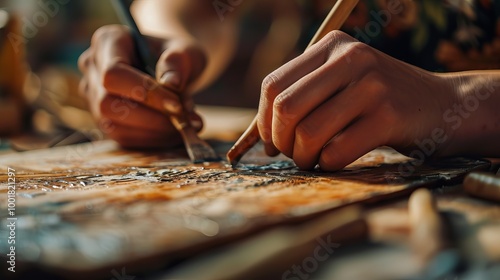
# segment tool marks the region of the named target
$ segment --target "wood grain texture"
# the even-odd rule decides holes
[[[183,149],[167,152],[137,152],[120,150],[113,142],[105,141],[16,154],[0,157],[0,194],[5,197],[7,192],[7,167],[15,168],[17,190],[16,215],[18,219],[17,238],[20,244],[17,248],[18,259],[44,267],[50,267],[65,271],[93,272],[135,264],[154,266],[167,264],[270,226],[307,219],[317,214],[348,204],[381,200],[389,197],[408,193],[417,186],[435,186],[458,181],[468,171],[489,168],[487,161],[461,158],[420,164],[389,149],[378,149],[366,155],[340,172],[328,173],[318,171],[308,172],[299,170],[285,157],[266,158],[259,145],[248,153],[238,168],[233,170],[227,163],[191,164]],[[6,198],[0,201],[0,218],[4,227],[7,219]],[[213,145],[221,156],[231,145],[221,143]],[[7,245],[3,241],[0,246],[1,257],[7,253]],[[8,231],[0,231],[0,240],[6,240]],[[413,173],[403,172],[408,166],[414,167]]]

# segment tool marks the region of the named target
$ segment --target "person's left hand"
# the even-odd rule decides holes
[[[274,155],[280,152],[293,159],[299,168],[306,169],[314,168],[318,164],[322,170],[339,170],[376,147],[387,145],[407,153],[417,146],[414,140],[429,137],[435,128],[448,129],[442,117],[443,109],[450,107],[456,96],[453,86],[445,76],[431,73],[397,60],[357,41],[343,32],[335,31],[330,33],[304,53],[267,76],[263,82],[258,117],[258,126],[261,137],[265,144],[268,155]]]
[[[178,114],[183,105],[192,124],[198,131],[202,129],[202,121],[200,116],[195,113],[192,98],[186,90],[202,73],[205,67],[206,57],[204,52],[197,42],[176,37],[168,38],[146,37],[153,53],[159,57],[155,70],[157,74],[156,79],[138,69],[139,60],[131,32],[127,27],[119,25],[110,25],[102,27],[95,32],[92,39],[90,48],[81,55],[79,61],[79,67],[83,74],[80,87],[81,94],[86,97],[89,103],[90,110],[97,121],[104,134],[116,141],[124,148],[142,149],[175,147],[182,143],[182,137],[171,123],[169,114]]]

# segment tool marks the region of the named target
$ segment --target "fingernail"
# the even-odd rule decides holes
[[[162,75],[160,79],[160,83],[165,86],[170,87],[174,89],[179,89],[179,88],[181,85],[181,79],[179,73],[175,71],[167,71]]]
[[[173,114],[177,114],[181,113],[182,109],[180,105],[176,103],[168,102],[166,102],[168,101],[164,102],[164,108],[169,112]]]

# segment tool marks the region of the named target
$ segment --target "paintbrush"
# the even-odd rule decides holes
[[[220,159],[210,145],[203,140],[198,136],[196,131],[190,122],[185,109],[183,108],[182,112],[178,114],[170,114],[170,119],[175,128],[178,130],[182,137],[188,154],[193,163],[199,163],[209,161],[218,161]],[[144,37],[141,33],[130,11],[130,2],[126,0],[113,0],[112,2],[122,22],[130,28],[138,54],[140,60],[143,65],[144,71],[153,77],[156,77],[155,72],[156,59],[151,52],[148,44]]]
[[[340,28],[357,4],[359,0],[338,0],[333,7],[312,39],[306,49],[307,49],[321,39],[329,32]],[[247,151],[248,152],[260,139],[260,137],[257,125],[257,119],[255,118],[247,129],[234,145],[227,153],[227,160],[232,165],[233,169]]]

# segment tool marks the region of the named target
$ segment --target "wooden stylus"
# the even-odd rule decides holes
[[[306,49],[316,43],[329,32],[340,28],[357,4],[359,0],[338,0],[333,7],[312,39]],[[231,164],[234,167],[248,150],[250,150],[260,139],[259,131],[257,125],[257,119],[255,118],[247,129],[234,145],[227,153],[227,159]]]

